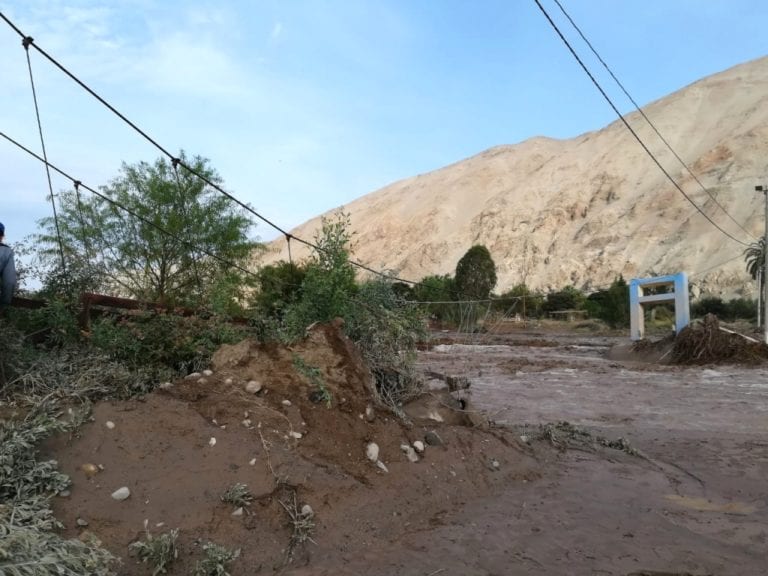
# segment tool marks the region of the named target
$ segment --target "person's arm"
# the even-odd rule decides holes
[[[3,268],[1,281],[2,285],[2,301],[0,304],[5,305],[10,305],[17,279],[13,252],[9,248],[10,253],[7,262]]]

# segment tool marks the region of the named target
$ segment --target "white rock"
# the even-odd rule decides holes
[[[305,517],[310,517],[314,516],[314,512],[312,508],[309,504],[304,504],[301,509],[301,515]]]
[[[287,399],[283,399],[281,403],[285,406],[288,407],[292,405],[291,401]]]
[[[405,453],[407,457],[410,462],[415,463],[419,461],[419,457],[416,453],[413,447],[408,444],[401,444],[401,450]]]
[[[208,383],[208,380],[204,377],[202,377],[198,379],[198,383],[202,385],[204,385]]]
[[[376,443],[372,442],[366,446],[366,457],[372,462],[377,462],[379,458],[379,447]]]
[[[257,460],[256,458],[252,458],[249,462],[249,465],[254,466],[256,464]]]
[[[233,383],[233,379],[232,378],[228,378],[223,382],[227,385],[231,385]]]
[[[252,422],[251,420],[246,418],[242,421],[242,425],[247,428],[249,428],[252,426]]]
[[[215,437],[211,437],[208,443],[210,447],[212,447],[216,445],[216,439]]]
[[[244,512],[243,507],[238,507],[233,511],[231,515],[234,516],[242,516]]]
[[[428,412],[428,418],[435,421],[439,422],[443,422],[444,420],[440,413],[435,410]]]
[[[209,377],[213,375],[213,371],[209,369],[207,369],[202,372],[202,373],[204,376],[208,376]]]
[[[422,441],[418,440],[417,440],[412,443],[412,444],[417,453],[423,453],[425,450],[425,445]]]
[[[377,467],[383,471],[383,472],[388,473],[388,469],[386,465],[381,461],[380,460],[376,462]]]
[[[526,435],[521,435],[520,437],[520,441],[524,443],[528,443],[529,441],[529,437]]]
[[[196,379],[201,377],[201,373],[197,372],[193,372],[186,376],[185,379]]]
[[[161,389],[164,390],[168,390],[172,388],[173,386],[171,382],[164,382],[159,385],[160,390]]]
[[[254,394],[259,393],[262,389],[262,383],[253,380],[246,383],[245,388],[246,392]]]
[[[500,464],[497,459],[493,459],[491,462],[491,466],[494,470],[498,470],[500,468]]]
[[[111,496],[114,499],[120,501],[126,500],[130,495],[130,491],[128,487],[121,487],[112,493]]]
[[[105,426],[110,430],[115,428],[115,426],[114,422],[110,421],[106,421]]]
[[[365,411],[365,417],[366,421],[371,422],[375,419],[375,411],[374,409],[371,405],[367,405]]]
[[[303,435],[302,433],[298,432],[292,430],[292,431],[289,432],[289,436],[295,439],[301,439]]]

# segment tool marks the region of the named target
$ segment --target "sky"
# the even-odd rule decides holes
[[[567,138],[602,127],[617,119],[531,0],[482,1],[442,0],[251,0],[185,1],[0,0],[0,11],[36,43],[171,152],[205,156],[220,173],[228,191],[286,229],[400,179],[431,171],[500,144],[513,144],[534,136]],[[639,104],[647,104],[703,77],[766,54],[768,3],[763,0],[560,0]],[[103,186],[118,175],[122,162],[154,161],[160,153],[35,51],[30,51],[48,160],[91,187]],[[36,231],[36,221],[50,214],[44,166],[0,139],[0,216],[11,244]],[[40,146],[25,55],[18,34],[0,21],[0,130],[39,152]],[[553,0],[541,1],[625,113],[633,109],[569,27]],[[275,237],[275,231],[260,223],[253,232],[265,241]],[[70,187],[69,181],[54,176],[54,192]]]

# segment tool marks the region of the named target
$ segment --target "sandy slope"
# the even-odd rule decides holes
[[[700,291],[732,294],[751,293],[752,288],[740,256],[744,247],[723,235],[693,208],[652,162],[619,120],[602,129],[566,141],[538,137],[513,145],[495,147],[470,158],[429,173],[403,180],[361,197],[344,208],[351,214],[357,242],[356,258],[374,267],[397,270],[404,278],[419,279],[428,274],[453,272],[457,260],[474,242],[488,245],[499,269],[499,286],[502,290],[524,280],[535,288],[559,287],[572,282],[590,289],[609,282],[619,272],[627,277],[686,270]],[[762,152],[768,143],[768,56],[708,77],[647,106],[644,110],[717,201],[753,235],[763,233],[763,198],[752,190],[768,176],[768,161]],[[753,239],[729,219],[677,161],[636,112],[626,118],[684,190],[719,225],[741,241],[749,243]],[[293,234],[310,239],[319,222],[319,216],[294,229]],[[265,262],[286,258],[285,240],[279,239]],[[294,242],[293,257],[307,254]]]

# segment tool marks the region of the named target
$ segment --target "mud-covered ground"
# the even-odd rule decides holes
[[[535,450],[544,467],[540,481],[512,488],[457,512],[442,536],[434,532],[423,538],[434,543],[456,542],[441,551],[447,574],[567,574],[768,575],[768,377],[764,368],[724,366],[684,368],[611,360],[609,350],[627,338],[554,333],[530,330],[492,336],[454,337],[458,344],[442,344],[422,353],[419,361],[425,369],[470,379],[474,407],[486,410],[497,423],[520,427],[521,434],[533,436],[539,423],[565,420],[608,438],[625,437],[641,456],[569,450],[558,455]],[[467,568],[453,571],[463,561]]]
[[[246,343],[222,349],[213,360],[212,373],[176,382],[139,400],[100,403],[78,435],[49,441],[46,450],[74,480],[70,496],[56,499],[55,510],[70,537],[95,536],[122,561],[118,573],[139,576],[153,572],[129,552],[129,544],[144,536],[144,522],[154,534],[179,527],[182,553],[168,575],[191,574],[207,540],[242,550],[230,574],[461,576],[510,575],[760,576],[768,573],[768,379],[763,368],[712,367],[680,368],[609,359],[607,351],[627,338],[513,329],[506,334],[463,336],[438,333],[431,348],[420,353],[419,368],[432,377],[430,394],[405,408],[410,424],[379,408],[368,415],[371,382],[356,351],[334,326],[320,326],[304,342],[289,348]],[[288,508],[308,504],[313,508],[311,538],[297,545]],[[224,490],[236,482],[247,483],[255,499],[239,516],[220,498]],[[470,384],[466,414],[437,386]],[[568,437],[568,427],[553,428],[544,436],[539,425],[564,420],[588,430],[593,435]],[[401,448],[419,440],[428,444],[417,462],[410,462]],[[378,443],[383,468],[365,457],[370,442]],[[612,449],[591,440],[599,436],[630,441]],[[127,501],[114,501],[109,495],[123,485],[131,490]],[[488,428],[475,411],[486,411],[499,426]],[[83,473],[85,463],[102,466],[94,477]],[[332,400],[319,399],[320,381]]]

